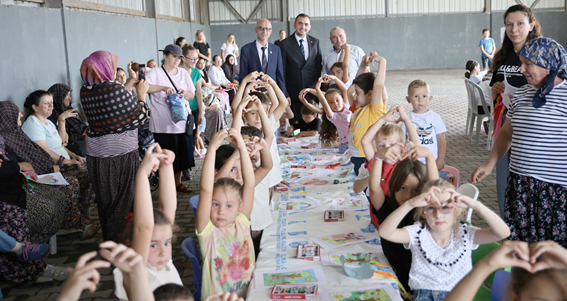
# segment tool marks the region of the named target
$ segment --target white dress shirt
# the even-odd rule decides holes
[[[227,79],[225,74],[221,67],[218,67],[213,65],[209,70],[208,74],[211,81],[213,85],[218,86],[222,84],[230,84],[230,81]]]
[[[297,42],[301,49],[301,45],[300,40],[303,40],[303,44],[305,52],[304,57],[306,62],[308,60],[309,54],[309,47],[307,38],[307,34],[304,38],[299,37],[298,35],[294,34],[295,37]]]
[[[257,51],[259,56],[260,64],[262,64],[262,53],[263,55],[262,47],[266,47],[265,54],[266,52],[266,62],[268,62],[269,52],[269,46],[268,48],[269,43],[266,44],[266,46],[262,46],[258,41],[257,39],[255,43],[256,45]]]

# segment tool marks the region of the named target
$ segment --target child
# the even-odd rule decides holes
[[[317,114],[304,105],[300,108],[300,112],[303,118],[296,118],[293,123],[293,124],[288,127],[286,135],[289,137],[298,137],[296,138],[305,137],[309,137],[317,135],[321,128],[321,119],[317,118]],[[299,133],[295,134],[293,132],[298,129]]]
[[[466,71],[464,76],[469,79],[473,82],[477,84],[478,84],[482,81],[482,77],[480,75],[480,71],[479,64],[477,61],[473,60],[468,60],[465,67]]]
[[[194,301],[194,299],[189,288],[180,285],[169,283],[161,286],[157,288],[153,291],[153,296],[156,301]]]
[[[448,294],[444,300],[449,301],[472,301],[477,291],[486,278],[496,270],[511,267],[511,279],[508,293],[512,300],[520,301],[525,300],[565,300],[567,296],[566,286],[567,272],[567,250],[553,241],[543,241],[531,244],[521,241],[511,241],[507,240],[498,248],[483,258],[475,265],[470,273]]]
[[[409,83],[407,101],[413,106],[413,111],[408,113],[408,115],[421,140],[421,144],[431,150],[436,160],[438,170],[444,169],[445,164],[445,160],[446,145],[445,136],[446,128],[440,116],[429,108],[429,103],[432,98],[429,87],[423,80],[415,80]],[[404,131],[407,131],[404,125]]]
[[[480,42],[479,45],[481,52],[481,57],[483,70],[486,71],[491,67],[491,63],[490,61],[493,57],[493,53],[496,48],[494,40],[490,37],[490,33],[489,29],[483,29],[483,38]]]
[[[200,199],[197,210],[196,231],[203,260],[203,276],[201,298],[202,300],[215,292],[226,291],[235,292],[240,296],[244,297],[251,279],[255,264],[254,250],[250,233],[250,217],[253,207],[255,182],[253,168],[249,156],[242,155],[240,159],[242,168],[243,186],[229,178],[220,178],[214,181],[214,158],[222,140],[226,139],[238,148],[241,154],[247,153],[246,146],[239,132],[233,129],[217,131],[212,139],[202,167]]]
[[[356,108],[351,119],[348,138],[349,146],[349,152],[351,161],[354,165],[354,169],[357,176],[360,167],[365,161],[365,155],[362,147],[361,140],[369,127],[385,114],[385,106],[383,102],[385,73],[386,73],[386,59],[373,52],[362,59],[371,63],[379,62],[378,74],[366,73],[357,76],[353,83],[355,88],[354,101]],[[361,64],[360,69],[365,70],[368,68],[368,64]]]
[[[146,271],[150,287],[152,291],[163,284],[170,283],[183,284],[178,272],[172,262],[172,250],[173,230],[177,203],[173,167],[175,156],[173,152],[160,148],[159,144],[155,143],[147,149],[145,156],[138,170],[136,177],[136,185],[133,216],[125,231],[125,244],[132,247],[135,252],[141,255]],[[128,300],[126,292],[130,288],[120,269],[116,268],[113,272],[115,279],[116,290],[115,295],[122,300]],[[153,172],[157,171],[159,167],[159,209],[153,209],[152,200],[148,177]]]
[[[380,226],[379,233],[381,238],[396,243],[401,243],[412,252],[412,262],[409,277],[409,285],[414,292],[414,300],[442,300],[445,296],[472,268],[471,251],[480,245],[502,240],[510,235],[510,230],[498,215],[478,201],[472,199],[456,192],[451,184],[443,180],[435,180],[426,184],[423,189],[425,192],[405,202],[392,212]],[[460,223],[460,217],[463,208],[472,207],[488,224],[489,228],[483,229]],[[413,225],[398,229],[398,225],[409,212],[415,208],[414,218],[417,222]]]
[[[335,76],[326,75],[318,80],[315,91],[318,98],[323,107],[324,113],[323,119],[328,121],[334,126],[329,126],[329,123],[323,121],[321,128],[321,138],[322,142],[336,142],[326,137],[336,137],[340,139],[339,153],[344,153],[348,148],[348,129],[350,121],[352,117],[352,113],[349,109],[349,102],[342,96],[346,96],[347,92],[347,87],[340,79]],[[305,93],[309,92],[313,93],[312,89],[304,89],[299,98],[306,107],[308,107],[311,111],[318,112],[319,108],[311,104],[305,100]],[[339,88],[340,89],[330,88],[325,94],[321,90],[321,83],[329,81],[333,79]]]
[[[332,65],[330,70],[332,74],[336,77],[349,88],[351,86],[354,79],[349,77],[349,69],[350,51],[350,47],[346,43],[341,46],[341,53],[339,59],[339,61]],[[337,81],[334,82],[337,83]]]

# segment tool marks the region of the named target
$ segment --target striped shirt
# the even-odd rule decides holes
[[[87,155],[92,157],[103,158],[119,156],[135,150],[138,148],[138,130],[136,127],[135,129],[126,131],[121,133],[102,135],[104,136],[97,136],[93,137],[89,136],[86,137],[86,149]]]
[[[554,87],[546,97],[546,102],[541,108],[535,108],[531,102],[537,89],[528,84],[521,87],[517,90],[507,113],[507,118],[511,119],[513,130],[510,164],[510,171],[520,175],[532,177],[538,180],[567,187],[567,130],[567,80]]]

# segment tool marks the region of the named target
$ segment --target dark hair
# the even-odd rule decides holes
[[[328,120],[326,113],[327,112],[324,112],[321,117],[322,123],[321,122],[320,135],[320,141],[323,147],[327,147],[323,145],[330,144],[331,144],[331,147],[336,144],[340,142],[340,138],[336,127],[332,122]]]
[[[358,86],[361,90],[363,90],[364,94],[367,94],[368,92],[373,90],[373,87],[376,76],[374,73],[370,72],[366,73],[361,74],[354,79],[353,84],[354,85]]]
[[[121,71],[125,72],[124,69],[123,69],[119,67],[118,67],[116,72],[119,73],[117,72]]]
[[[190,291],[187,287],[180,285],[172,283],[168,283],[160,286],[153,291],[153,296],[154,294],[155,301],[160,301],[173,300],[183,298],[192,300],[193,298]]]
[[[262,130],[261,132],[258,128],[251,126],[244,126],[242,127],[241,128],[241,134],[242,136],[247,135],[251,137],[257,137],[261,138],[263,137]]]
[[[542,37],[540,29],[540,25],[533,12],[530,8],[526,6],[521,4],[517,4],[509,7],[505,13],[503,18],[505,24],[506,17],[510,14],[516,12],[521,12],[525,13],[528,19],[529,23],[534,23],[534,28],[529,32],[527,36],[526,41],[536,38]],[[491,72],[497,72],[500,67],[504,64],[504,62],[509,54],[514,52],[513,44],[505,32],[504,39],[502,43],[502,47],[496,52],[493,58],[492,68]]]
[[[473,71],[475,67],[479,65],[479,63],[475,60],[468,60],[465,67],[467,71],[464,76],[469,79],[470,79],[471,72]]]
[[[35,105],[38,106],[42,97],[47,95],[52,96],[54,96],[50,92],[43,90],[36,90],[28,95],[25,100],[24,105],[25,110],[26,108],[25,117],[26,117],[34,113],[33,107],[31,106]]]
[[[269,98],[265,92],[257,91],[255,92],[250,92],[249,95],[251,96],[255,96],[259,98],[260,102],[264,105],[268,105],[271,103],[269,99]],[[259,89],[256,90],[260,90],[260,87]]]
[[[212,58],[213,63],[218,56],[220,59],[220,55],[216,54],[218,55],[214,55]]]
[[[181,47],[181,41],[186,39],[183,37],[179,37],[175,40],[175,44]]]
[[[333,70],[333,68],[338,68],[342,69],[343,67],[343,62],[337,62],[333,64],[329,70]]]
[[[195,51],[196,49],[193,45],[187,44],[183,46],[182,51],[183,54],[186,58],[187,56],[187,54],[191,51]]]
[[[565,280],[567,277],[567,270],[558,268],[552,268],[539,271],[535,273],[530,272],[518,267],[512,267],[511,272],[511,279],[509,288],[516,296],[520,296],[524,290],[533,279],[540,279],[562,290],[563,292],[563,297],[567,297],[567,291],[565,288]]]
[[[309,15],[308,15],[304,13],[301,13],[297,15],[294,22],[295,24],[295,21],[299,18],[308,18],[310,21],[310,19]]]
[[[489,31],[489,29],[485,29],[487,28],[483,29],[482,33],[484,34],[485,32]]]
[[[410,159],[404,159],[398,163],[393,172],[388,185],[389,190],[392,197],[386,199],[393,210],[399,207],[398,203],[395,199],[395,192],[399,191],[403,185],[409,175],[413,175],[417,178],[419,182],[418,191],[420,193],[427,179],[426,168],[424,164],[418,160],[414,161]]]
[[[286,32],[285,29],[283,29],[279,31],[279,33],[283,32],[281,31]]]
[[[161,209],[153,209],[154,222],[154,226],[166,225],[170,225],[173,231],[177,230],[177,225],[173,224],[171,220],[169,219]],[[122,234],[121,240],[125,245],[129,245],[133,238],[133,228],[135,216],[133,216],[128,223],[125,230]]]
[[[338,93],[341,97],[343,97],[342,92],[342,91],[337,88],[333,87],[331,87],[326,91],[325,96],[325,97],[330,94],[334,93]]]
[[[304,105],[303,104],[300,110],[301,115],[315,115],[316,113],[312,111],[307,107]],[[313,102],[308,100],[309,103],[313,105],[314,104]]]
[[[215,168],[216,170],[220,170],[225,163],[232,155],[236,149],[235,145],[229,144],[224,144],[219,147],[216,152],[215,161]]]

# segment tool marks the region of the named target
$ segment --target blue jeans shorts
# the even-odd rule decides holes
[[[424,290],[422,290],[424,289],[420,290],[415,290],[414,293],[414,297],[413,301],[442,301],[449,292],[447,291]]]

